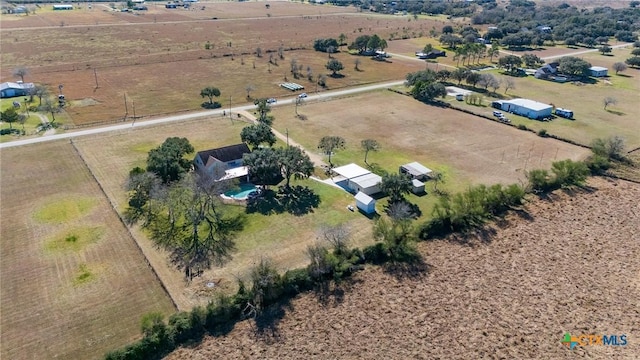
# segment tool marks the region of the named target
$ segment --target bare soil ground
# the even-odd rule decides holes
[[[3,201],[0,210],[0,250],[2,254],[0,288],[0,302],[2,337],[0,357],[4,359],[99,359],[107,351],[140,337],[139,320],[146,312],[157,311],[170,315],[175,309],[124,226],[120,222],[83,163],[68,142],[57,142],[3,150],[0,195]]]
[[[520,215],[511,215],[494,227],[496,232],[487,242],[469,246],[450,241],[419,243],[419,249],[429,267],[425,272],[412,276],[376,267],[366,269],[327,300],[320,301],[313,293],[300,296],[274,315],[262,333],[249,320],[238,324],[228,335],[215,338],[208,337],[199,345],[174,351],[167,359],[205,359],[218,357],[223,353],[225,358],[333,359],[461,359],[478,358],[501,359],[636,359],[640,351],[640,344],[636,340],[640,333],[640,281],[640,236],[637,231],[640,220],[640,186],[629,182],[592,179],[587,190],[554,194],[547,199],[532,201]],[[570,350],[560,342],[565,332],[573,334],[627,334],[628,346],[585,346]]]

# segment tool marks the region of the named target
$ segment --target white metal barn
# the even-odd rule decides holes
[[[412,179],[425,180],[429,177],[432,172],[432,170],[428,168],[417,162],[408,163],[400,166],[399,171],[401,174],[408,174]]]
[[[510,100],[498,101],[502,105],[501,109],[507,112],[527,117],[531,119],[542,119],[551,116],[552,112],[552,106],[547,104],[542,103],[532,100],[519,98]]]
[[[358,192],[355,196],[356,204],[357,208],[359,209],[366,214],[371,214],[376,212],[375,208],[376,200],[372,198],[366,194],[362,192]]]
[[[342,178],[335,182],[339,182],[346,181],[346,187],[353,193],[362,192],[368,195],[371,195],[380,192],[380,184],[383,178],[353,163],[335,168],[331,170]]]

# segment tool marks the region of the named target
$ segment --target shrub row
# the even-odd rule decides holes
[[[502,214],[511,208],[522,204],[525,194],[525,189],[517,184],[506,186],[498,184],[489,187],[482,185],[471,187],[465,192],[456,194],[450,198],[443,196],[434,208],[432,218],[423,224],[419,230],[419,237],[423,240],[446,235],[455,232],[466,232],[483,224],[494,217]]]
[[[238,321],[258,316],[268,307],[278,303],[285,302],[299,294],[313,289],[330,281],[339,281],[362,269],[365,262],[365,256],[371,256],[370,264],[384,262],[388,257],[388,254],[380,244],[368,247],[363,252],[359,249],[349,249],[343,246],[335,246],[332,251],[322,246],[310,247],[309,252],[313,251],[311,264],[307,267],[287,271],[281,275],[269,261],[262,260],[251,273],[251,288],[241,281],[237,293],[231,296],[220,294],[205,307],[195,307],[191,312],[179,312],[170,316],[166,323],[161,314],[153,313],[146,315],[142,320],[141,329],[143,333],[142,339],[121,349],[106,353],[105,360],[159,359],[175,349],[179,346],[199,341],[207,334],[217,336],[228,333]]]
[[[546,193],[555,189],[576,186],[583,186],[590,172],[587,163],[569,160],[565,160],[552,163],[551,174],[549,171],[542,169],[533,170],[527,173],[527,176],[531,190],[536,193]]]

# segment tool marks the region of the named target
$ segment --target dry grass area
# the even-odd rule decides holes
[[[592,179],[589,190],[554,194],[549,199],[534,201],[526,206],[527,217],[511,215],[498,227],[490,242],[467,246],[445,241],[418,244],[429,270],[414,277],[407,277],[375,267],[358,274],[326,303],[307,293],[292,301],[283,313],[279,313],[264,333],[257,334],[249,321],[238,324],[227,336],[206,339],[195,347],[176,350],[167,359],[208,359],[224,354],[224,358],[333,359],[460,359],[477,358],[500,359],[636,359],[639,352],[640,314],[637,303],[640,298],[640,236],[637,231],[640,220],[640,186],[629,182]],[[602,346],[578,347],[572,351],[560,342],[565,332],[573,334],[626,334],[629,342],[626,347]]]
[[[307,66],[311,68],[314,79],[320,74],[326,74],[327,54],[312,51],[285,51],[285,59],[277,59],[278,65],[269,65],[269,51],[274,52],[281,46],[286,49],[312,49],[313,41],[319,37],[337,37],[344,32],[349,43],[359,35],[376,33],[386,39],[393,33],[417,36],[439,22],[431,19],[417,19],[346,12],[353,11],[352,7],[313,6],[308,4],[272,3],[272,17],[266,17],[264,4],[229,2],[197,5],[220,10],[219,20],[211,20],[212,16],[198,17],[199,11],[156,9],[152,5],[148,14],[138,16],[126,13],[106,13],[100,10],[105,4],[95,4],[93,11],[45,12],[16,21],[2,22],[0,43],[2,47],[0,81],[14,80],[11,71],[17,66],[26,66],[30,72],[24,80],[44,84],[55,94],[59,84],[64,84],[64,92],[70,104],[65,109],[75,125],[122,119],[127,111],[131,117],[135,106],[137,116],[149,116],[198,109],[203,100],[199,95],[201,88],[214,85],[222,90],[221,101],[225,106],[247,102],[245,87],[252,84],[256,89],[251,95],[255,97],[276,97],[290,94],[277,85],[285,80],[296,81],[290,72],[290,61],[296,58],[303,67],[301,72],[306,78]],[[394,59],[394,64],[380,63],[361,57],[363,71],[354,71],[355,57],[343,53],[335,56],[344,63],[346,78],[328,80],[328,86],[333,89],[352,85],[405,78],[407,69]],[[315,88],[315,82],[299,79],[302,85]],[[66,17],[65,26],[59,26],[59,17]],[[263,56],[258,58],[255,54],[257,48],[261,48]],[[100,13],[101,19],[93,19],[96,12]],[[204,49],[209,42],[211,49]],[[106,15],[110,21],[101,18]]]
[[[363,164],[364,154],[359,145],[362,139],[375,139],[381,144],[381,151],[369,153],[369,162],[378,164],[388,171],[396,171],[399,166],[407,162],[418,161],[430,168],[450,173],[449,181],[463,184],[478,183],[488,184],[501,183],[509,184],[523,180],[525,170],[533,168],[549,168],[553,160],[580,159],[588,154],[588,150],[554,140],[542,138],[531,133],[454,110],[440,108],[424,104],[410,97],[384,90],[330,101],[311,101],[298,109],[299,113],[304,114],[308,120],[301,120],[295,117],[293,105],[275,108],[273,112],[275,118],[274,127],[284,133],[287,129],[291,137],[308,149],[315,149],[322,136],[334,135],[343,137],[346,141],[346,149],[337,151],[331,160],[337,165],[355,162]]]
[[[68,142],[57,142],[3,150],[0,195],[3,201],[0,210],[0,250],[2,254],[0,290],[2,340],[0,356],[4,359],[98,359],[107,351],[139,338],[139,320],[144,313],[156,310],[169,315],[175,309],[124,226],[120,222],[80,158]]]

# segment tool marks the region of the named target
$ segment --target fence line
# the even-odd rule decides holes
[[[107,194],[102,185],[95,175],[91,168],[85,160],[81,153],[71,138],[70,143],[77,154],[97,184],[100,190],[111,206],[112,209],[127,232],[129,236],[144,259],[150,269],[171,301],[174,308],[177,312],[179,309],[177,303],[160,277],[145,255],[144,252],[124,220],[117,210],[115,205],[111,198]]]

